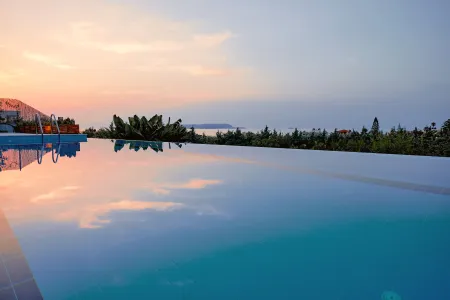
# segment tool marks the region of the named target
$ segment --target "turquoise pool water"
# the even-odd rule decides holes
[[[105,140],[90,140],[77,146],[66,146],[70,155],[61,155],[56,164],[46,149],[40,164],[33,160],[42,148],[22,149],[31,160],[21,171],[13,167],[0,172],[0,209],[5,217],[3,229],[9,226],[43,299],[260,299],[357,300],[402,299],[407,300],[450,299],[450,159],[422,157],[197,145],[182,145],[155,143],[116,143]],[[1,296],[10,283],[0,274],[0,299],[22,299],[17,296]],[[12,163],[20,151],[10,146],[7,155]],[[24,276],[24,267],[16,268],[11,264],[8,270]],[[0,252],[8,252],[8,246],[0,241]]]

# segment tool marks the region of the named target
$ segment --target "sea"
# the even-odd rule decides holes
[[[208,136],[215,136],[218,131],[221,132],[226,133],[228,130],[233,131],[237,130],[235,129],[195,129],[196,133],[199,134],[203,134],[203,133]],[[277,132],[287,133],[291,133],[296,129],[283,128],[277,129],[279,128],[271,128],[269,126],[269,130],[273,131],[273,129],[276,129]],[[246,128],[244,129],[239,129],[243,132],[252,132],[254,133],[259,132],[265,128],[254,129],[250,128]],[[299,131],[308,131],[306,132],[312,131],[312,128],[298,128]],[[334,131],[334,127],[333,129],[325,129],[329,132]]]

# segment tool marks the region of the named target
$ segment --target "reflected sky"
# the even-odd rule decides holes
[[[450,271],[441,271],[439,266],[450,261],[443,256],[450,251],[450,232],[450,198],[446,192],[450,187],[450,160],[445,158],[411,157],[330,152],[196,145],[154,144],[150,145],[128,144],[118,145],[110,140],[90,140],[80,146],[76,157],[61,157],[55,165],[49,155],[44,156],[42,164],[30,163],[23,171],[0,172],[0,205],[19,241],[45,299],[123,299],[127,297],[162,297],[166,299],[227,299],[246,296],[250,299],[274,299],[273,291],[257,292],[251,278],[261,272],[260,268],[265,265],[272,276],[260,278],[265,286],[270,281],[281,290],[295,292],[293,276],[304,283],[304,295],[314,295],[311,283],[298,268],[308,268],[313,279],[319,267],[332,277],[332,262],[339,269],[338,261],[349,262],[347,247],[332,260],[331,250],[343,239],[363,255],[350,270],[362,269],[372,277],[370,283],[353,282],[363,299],[379,299],[384,290],[397,290],[406,299],[416,299],[426,291],[437,296],[450,289],[429,281],[422,291],[413,293],[406,283],[397,277],[375,279],[380,267],[389,268],[400,254],[388,247],[372,247],[372,254],[362,244],[392,243],[421,244],[419,248],[403,248],[402,256],[416,261],[424,252],[434,250],[434,261],[423,262],[423,266],[396,265],[400,273],[434,272],[446,280],[450,280]],[[339,290],[335,284],[324,282],[319,296],[307,299],[329,299]],[[231,266],[244,268],[247,277],[239,282],[232,280]],[[368,256],[379,261],[384,255],[390,257],[383,266],[367,265]],[[298,258],[299,254],[287,249],[294,249],[318,264],[314,266]],[[289,270],[279,268],[288,256],[293,260]],[[219,271],[223,284],[208,278]],[[341,283],[348,296],[354,295],[345,281]],[[316,254],[307,247],[319,242]],[[408,279],[411,284],[419,281],[421,276]],[[248,251],[255,252],[256,258],[249,256]],[[321,256],[328,264],[320,264]],[[418,235],[406,235],[410,230]],[[269,264],[270,259],[281,264]],[[284,283],[276,281],[285,276]]]

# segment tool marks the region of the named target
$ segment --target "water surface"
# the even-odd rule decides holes
[[[450,159],[422,157],[200,145],[182,145],[155,143],[115,144],[106,140],[89,140],[73,155],[61,156],[55,164],[49,152],[43,155],[41,164],[33,161],[21,170],[10,170],[0,173],[0,206],[10,225],[44,299],[359,299],[381,299],[382,292],[393,291],[405,299],[450,299],[450,283]]]

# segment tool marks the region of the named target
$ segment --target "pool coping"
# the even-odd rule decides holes
[[[6,133],[2,133],[0,136],[0,145],[18,145],[31,144],[54,143],[66,143],[87,142],[87,134],[61,134],[60,136],[57,134],[43,134],[45,135],[38,134],[34,134],[12,133],[10,134]]]

